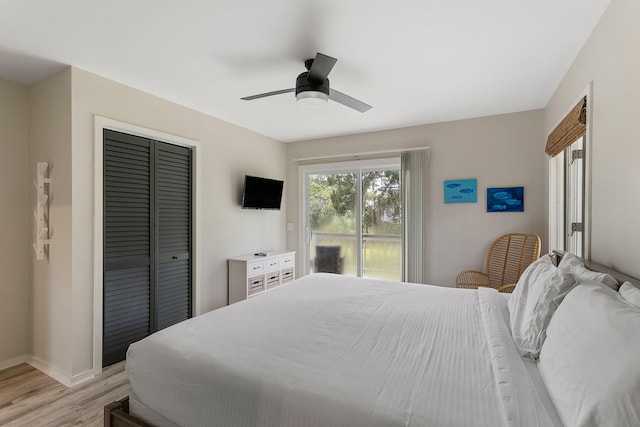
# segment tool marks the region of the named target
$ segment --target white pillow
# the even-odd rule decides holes
[[[545,330],[554,312],[564,297],[575,284],[575,280],[572,275],[555,267],[549,256],[545,255],[529,265],[522,274],[508,303],[510,315],[510,323],[513,339],[521,355],[533,359],[537,358],[542,347],[546,335]]]
[[[585,281],[595,281],[603,284],[615,290],[618,290],[619,285],[616,279],[612,276],[606,273],[592,271],[586,268],[581,260],[573,254],[567,252],[563,256],[558,266],[558,267],[567,271],[574,275],[577,283]]]
[[[640,426],[640,364],[637,359],[640,352],[640,309],[625,302],[621,296],[611,289],[596,282],[586,282],[576,286],[565,298],[549,324],[546,339],[539,358],[538,369],[561,419],[566,426],[588,427],[593,426]]]
[[[620,295],[626,300],[640,309],[640,289],[632,284],[626,280],[621,286],[619,290]]]

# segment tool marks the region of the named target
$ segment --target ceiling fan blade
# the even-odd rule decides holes
[[[308,79],[313,82],[321,83],[325,81],[337,61],[337,59],[323,54],[318,52],[315,58],[309,71]]]
[[[336,90],[330,88],[330,94],[329,96],[331,100],[342,104],[348,107],[363,113],[367,111],[373,107],[365,103]]]
[[[252,100],[270,96],[272,96],[286,93],[295,92],[296,88],[287,88],[289,89],[284,89],[265,93],[244,97],[240,98],[243,100]]]

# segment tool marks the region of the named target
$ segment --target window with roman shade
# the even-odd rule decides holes
[[[575,105],[569,113],[555,128],[548,137],[545,151],[549,156],[554,157],[563,151],[580,138],[586,135],[587,109],[587,97],[585,96]]]
[[[587,255],[589,230],[587,228],[588,205],[589,195],[587,185],[588,166],[587,121],[587,96],[583,96],[548,136],[545,152],[557,161],[560,166],[558,170],[560,179],[563,184],[558,193],[563,195],[557,199],[560,200],[556,214],[558,230],[562,235],[556,243],[557,246],[563,245],[563,249],[576,255],[583,257]]]

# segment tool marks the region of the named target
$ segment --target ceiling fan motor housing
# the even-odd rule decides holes
[[[307,71],[298,75],[295,88],[288,88],[240,98],[247,101],[261,98],[288,93],[295,92],[297,104],[307,107],[320,107],[326,105],[329,99],[350,108],[363,113],[372,108],[370,105],[364,103],[341,92],[330,89],[330,85],[328,76],[338,59],[317,52],[315,58],[305,60],[305,66]]]
[[[303,92],[313,91],[316,92],[321,92],[329,96],[330,89],[329,84],[329,80],[328,78],[321,82],[314,81],[310,81],[308,78],[309,72],[303,72],[297,77],[296,82],[296,95]]]

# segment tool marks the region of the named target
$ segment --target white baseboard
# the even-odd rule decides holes
[[[72,376],[71,381],[71,387],[75,386],[91,379],[95,377],[96,375],[93,369],[91,369],[82,373]]]
[[[27,363],[28,363],[35,368],[67,387],[71,387],[71,377],[67,374],[55,366],[35,356],[31,356]]]
[[[26,355],[22,355],[22,356],[15,358],[3,361],[0,361],[0,370],[6,369],[20,364],[23,363],[28,363],[30,356]]]
[[[95,376],[92,369],[76,375],[71,376],[47,362],[35,356],[31,356],[27,361],[30,365],[67,387],[72,387],[90,379]]]

